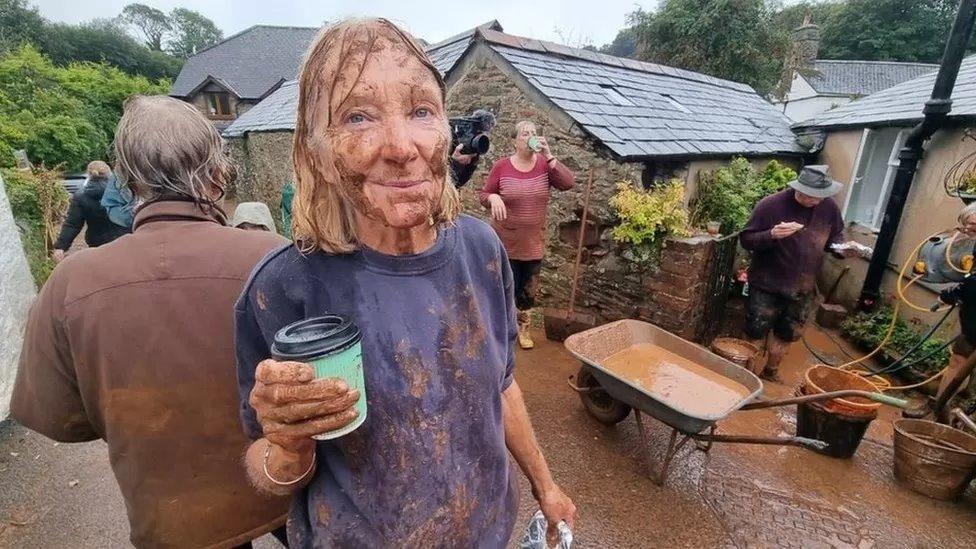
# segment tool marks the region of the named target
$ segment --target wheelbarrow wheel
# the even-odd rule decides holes
[[[578,387],[594,389],[579,394],[582,403],[591,416],[600,422],[607,425],[614,425],[624,420],[632,410],[630,406],[614,399],[600,387],[599,383],[593,374],[585,367],[581,367],[577,377]]]

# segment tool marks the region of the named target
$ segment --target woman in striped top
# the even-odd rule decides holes
[[[514,143],[515,153],[494,163],[480,194],[481,204],[491,209],[492,225],[502,242],[507,253],[513,274],[515,300],[518,311],[519,343],[523,349],[531,349],[534,345],[530,334],[531,310],[534,305],[537,281],[545,246],[546,217],[551,187],[566,191],[574,186],[574,174],[554,157],[544,137],[538,136],[535,124],[530,121],[521,121],[515,125]]]

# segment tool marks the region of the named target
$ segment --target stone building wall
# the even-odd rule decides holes
[[[655,273],[639,273],[628,260],[621,257],[609,234],[616,221],[609,204],[618,182],[627,181],[639,184],[643,165],[614,162],[604,147],[588,137],[575,125],[567,128],[531,99],[501,70],[487,58],[475,63],[449,90],[447,104],[451,116],[465,115],[478,108],[485,108],[496,114],[497,124],[491,134],[493,148],[481,160],[478,170],[462,191],[464,211],[487,220],[487,212],[478,201],[478,192],[494,160],[512,154],[514,126],[521,119],[536,121],[540,134],[546,136],[554,154],[576,174],[577,187],[567,192],[553,191],[547,226],[548,244],[544,260],[539,298],[542,306],[565,307],[568,303],[584,194],[590,168],[594,176],[576,309],[594,314],[602,322],[625,318],[638,318],[652,322],[690,339],[697,331],[705,296],[712,239],[696,238],[669,242],[662,255],[661,269]]]
[[[258,201],[267,203],[279,227],[281,223],[280,214],[281,191],[285,182],[292,180],[292,161],[291,157],[293,133],[289,131],[278,131],[274,132],[252,132],[241,138],[232,138],[228,140],[228,152],[239,168],[233,195],[237,202]]]
[[[29,308],[36,294],[34,282],[29,269],[20,238],[20,234],[12,215],[2,177],[0,177],[0,303],[4,304],[0,310],[0,422],[8,416],[11,396]]]

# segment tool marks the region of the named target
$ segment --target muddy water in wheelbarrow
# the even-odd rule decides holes
[[[631,320],[621,320],[570,336],[565,343],[566,349],[585,364],[579,384],[597,385],[615,400],[642,411],[678,430],[687,433],[699,433],[758,395],[762,390],[762,383],[754,374],[694,344],[646,322]],[[697,371],[706,370],[708,377],[698,375],[701,385],[716,385],[715,379],[721,378],[728,387],[738,387],[730,391],[737,393],[739,398],[729,398],[729,391],[723,391],[723,397],[701,394],[705,404],[688,402],[687,395],[680,395],[668,391],[670,384],[641,386],[639,378],[626,358],[619,360],[623,353],[640,354],[639,348],[656,347],[652,353],[665,353],[694,364]],[[685,379],[691,378],[693,374],[691,370],[685,369]]]

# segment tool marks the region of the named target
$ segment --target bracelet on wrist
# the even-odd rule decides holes
[[[299,483],[309,475],[315,467],[316,459],[316,451],[313,446],[313,451],[309,466],[307,470],[294,480],[283,482],[278,480],[271,475],[268,467],[268,463],[272,446],[272,444],[269,440],[263,458],[263,472],[268,479],[275,484],[281,486],[290,486]]]

